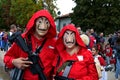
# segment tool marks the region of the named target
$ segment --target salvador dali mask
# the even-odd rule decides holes
[[[63,40],[64,44],[66,47],[66,48],[71,49],[69,48],[74,48],[75,44],[76,44],[75,33],[73,31],[67,30],[66,30],[63,36]]]
[[[50,25],[50,24],[47,18],[45,17],[41,17],[37,19],[36,22],[36,29],[35,27],[36,31],[35,34],[41,37],[45,36],[47,33],[49,29]]]

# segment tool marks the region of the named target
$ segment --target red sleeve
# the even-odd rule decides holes
[[[106,65],[105,60],[104,61],[103,57],[98,57],[98,61],[99,60],[101,65],[104,66]]]
[[[5,65],[9,68],[13,68],[15,66],[12,64],[12,60],[16,58],[19,54],[19,48],[18,50],[19,47],[14,43],[11,47],[6,53],[4,56],[4,61]]]

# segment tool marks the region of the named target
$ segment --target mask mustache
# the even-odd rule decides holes
[[[66,41],[67,44],[71,43],[72,45],[74,43],[74,39],[73,41],[67,41],[69,42]]]
[[[37,26],[38,30],[45,31],[49,30],[48,29],[48,25],[46,29],[42,29],[40,28],[40,24]]]
[[[66,42],[67,44],[72,43],[73,44],[75,42]]]
[[[47,31],[47,29],[37,29],[43,31]]]

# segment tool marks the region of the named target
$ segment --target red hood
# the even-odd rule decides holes
[[[74,32],[75,32],[76,41],[78,44],[80,46],[84,48],[86,48],[86,47],[81,38],[80,37],[79,33],[75,26],[73,24],[69,24],[65,26],[64,26],[62,30],[60,32],[58,36],[58,39],[56,43],[56,47],[59,52],[63,52],[61,51],[65,50],[65,47],[63,43],[63,39],[62,38],[66,30],[70,30]]]
[[[40,17],[45,17],[49,20],[50,24],[50,28],[47,34],[46,33],[46,37],[47,37],[51,38],[56,36],[56,27],[54,21],[54,20],[51,15],[47,10],[40,10],[36,12],[36,14],[35,12],[31,18],[28,22],[27,26],[26,27],[26,31],[22,34],[24,37],[30,33],[31,33],[35,32],[31,30],[33,30],[35,26],[34,25],[35,20]]]

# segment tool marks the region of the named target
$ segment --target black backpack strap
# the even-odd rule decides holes
[[[60,56],[58,54],[57,58],[57,62],[56,67],[58,67],[60,63]]]
[[[32,53],[32,44],[31,39],[31,35],[28,35],[26,43],[27,43],[27,46],[30,52],[31,51]]]
[[[18,46],[24,51],[28,53],[29,51],[29,49],[24,38],[20,35],[17,36],[15,41]]]
[[[42,48],[44,45],[47,39],[44,39],[44,40],[40,46],[36,49],[35,53],[38,54],[39,54],[39,53],[42,49]]]
[[[25,39],[20,35],[19,34],[16,38],[15,42],[16,42],[19,47],[20,45],[20,48],[28,54],[28,60],[32,61],[33,62],[33,66],[32,64],[30,70],[33,74],[38,74],[40,78],[40,79],[45,80],[47,80],[46,76],[44,75],[42,66],[41,67],[42,64],[41,60],[38,55],[42,49],[42,48],[44,45],[47,39],[44,40],[41,45],[37,48],[35,52],[32,52],[32,49],[31,38],[32,37],[28,36],[28,45],[26,40],[25,42]],[[39,65],[39,61],[40,63],[41,65]],[[29,41],[30,41],[30,42],[29,43]]]
[[[47,39],[45,39],[42,43],[36,50],[36,51],[31,54],[29,53],[28,59],[34,63],[31,65],[30,71],[34,74],[38,74],[38,75],[41,80],[47,80],[47,79],[43,71],[44,67],[43,69],[43,65],[41,59],[40,57],[39,59],[39,55],[38,55],[42,49]],[[39,63],[40,63],[40,64],[39,65]]]

